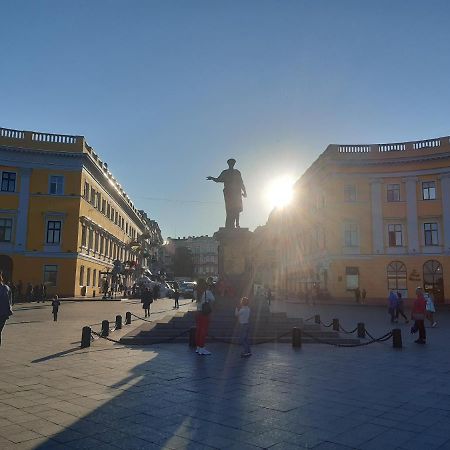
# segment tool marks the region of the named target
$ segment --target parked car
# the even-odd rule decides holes
[[[180,282],[179,285],[180,295],[184,298],[193,298],[194,290],[196,287],[196,282]]]

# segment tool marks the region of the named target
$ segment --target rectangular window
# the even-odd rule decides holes
[[[60,176],[52,175],[51,177],[50,175],[49,189],[49,193],[53,195],[63,195],[64,193],[64,176]]]
[[[13,223],[12,219],[6,218],[0,218],[0,242],[11,242],[12,236],[12,227]]]
[[[89,268],[87,268],[87,273],[86,286],[90,286],[91,276],[91,269]]]
[[[82,225],[82,232],[81,241],[81,245],[85,247],[87,242],[87,237],[86,226],[84,225]]]
[[[424,237],[425,245],[428,246],[438,245],[438,224],[436,223],[424,223]]]
[[[80,286],[84,286],[84,272],[85,268],[84,266],[80,266],[79,279],[79,284]]]
[[[99,252],[102,256],[104,253],[104,238],[101,234],[100,239],[100,248]]]
[[[101,211],[104,215],[106,212],[106,201],[104,198],[102,201],[102,207]]]
[[[436,198],[436,188],[434,180],[429,182],[423,182],[422,184],[423,200],[435,200]]]
[[[110,203],[107,203],[107,210],[106,215],[109,219],[110,215],[110,212],[111,208]]]
[[[85,181],[84,186],[84,190],[83,195],[86,200],[89,201],[90,190],[90,186],[89,186],[88,182]]]
[[[15,192],[16,184],[16,173],[14,172],[8,172],[4,171],[3,173],[2,171],[1,187],[1,191],[8,192]]]
[[[359,268],[357,267],[346,267],[346,289],[349,290],[353,290],[359,287]]]
[[[93,273],[92,284],[94,288],[96,286],[97,276],[97,272],[95,268],[93,271]]]
[[[49,220],[47,223],[46,243],[49,244],[58,244],[60,243],[61,231],[61,221],[57,221]]]
[[[403,245],[402,238],[402,225],[400,224],[390,224],[388,225],[389,247],[398,247]]]
[[[54,287],[56,286],[57,278],[57,265],[44,265],[44,283],[46,286],[50,286]]]
[[[96,231],[95,233],[94,244],[94,251],[97,252],[98,252],[99,248],[99,235]]]
[[[395,202],[400,201],[400,184],[388,184],[387,187],[387,201],[390,202]]]
[[[90,197],[90,203],[95,206],[96,198],[97,198],[96,195],[96,190],[93,188],[91,188]]]
[[[91,229],[89,229],[88,242],[88,250],[92,250],[93,248],[93,230]]]
[[[358,242],[358,225],[356,224],[345,224],[344,237],[345,248],[346,247],[356,247],[359,245]]]
[[[109,242],[108,238],[105,238],[105,256],[107,256],[108,258],[109,254]]]
[[[356,186],[354,185],[346,185],[344,188],[344,201],[347,202],[355,202],[356,200]]]

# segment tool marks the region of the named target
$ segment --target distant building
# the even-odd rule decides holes
[[[449,302],[450,294],[450,147],[449,136],[430,140],[388,144],[346,145],[330,145],[309,168],[295,185],[295,200],[289,208],[273,212],[263,231],[266,253],[259,251],[260,278],[273,278],[276,289],[285,296],[303,296],[307,293],[325,295],[337,300],[355,299],[355,289],[366,290],[368,302],[384,302],[390,289],[402,292],[403,297],[415,297],[415,287],[420,286],[432,293],[438,303]],[[261,269],[268,271],[268,275],[261,277]]]
[[[57,293],[64,296],[91,296],[99,293],[104,274],[112,270],[114,261],[120,261],[130,275],[136,268],[148,266],[157,253],[158,246],[162,244],[161,233],[157,223],[149,219],[143,211],[139,211],[109,170],[107,166],[87,143],[83,136],[71,136],[0,128],[0,268],[10,281],[35,284],[46,283],[48,294]]]
[[[176,247],[184,247],[190,250],[193,258],[194,268],[194,277],[201,277],[216,276],[218,273],[218,243],[213,237],[205,236],[198,236],[200,237],[167,238],[167,242],[161,247],[160,256],[160,260],[163,264],[168,274],[173,274],[173,261]]]

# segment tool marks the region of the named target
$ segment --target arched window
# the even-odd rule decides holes
[[[423,281],[425,290],[432,293],[436,302],[439,303],[443,302],[444,298],[443,277],[443,269],[442,265],[439,261],[435,260],[429,260],[424,263],[423,268]]]
[[[396,291],[403,291],[407,289],[407,272],[406,267],[403,262],[398,261],[394,261],[389,263],[387,267],[387,273],[388,289]]]

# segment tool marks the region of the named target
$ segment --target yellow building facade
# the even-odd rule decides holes
[[[99,293],[103,277],[112,270],[115,261],[144,266],[153,249],[162,243],[161,234],[156,222],[149,220],[145,213],[138,210],[104,163],[88,144],[83,136],[71,136],[15,130],[0,128],[0,267],[7,279],[17,284],[45,284],[49,295],[56,293],[62,296],[81,296],[90,297]],[[148,253],[143,253],[142,248],[148,248]]]
[[[277,253],[276,288],[286,296],[318,295],[337,301],[355,299],[355,289],[366,293],[366,302],[375,303],[384,302],[391,288],[405,297],[412,298],[418,285],[433,293],[437,303],[450,303],[450,147],[449,136],[422,141],[386,144],[348,145],[330,145],[295,184],[295,200],[292,207],[272,213],[267,225],[272,244]]]

